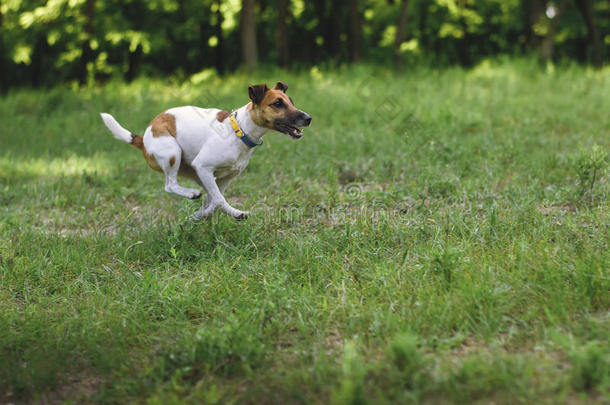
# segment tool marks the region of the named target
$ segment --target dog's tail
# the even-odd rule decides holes
[[[143,149],[142,136],[136,135],[127,130],[120,125],[112,115],[105,113],[100,113],[101,117],[105,124],[107,128],[111,131],[115,138],[125,142],[131,144],[139,149]]]

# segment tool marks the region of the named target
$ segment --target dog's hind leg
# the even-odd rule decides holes
[[[153,157],[166,176],[165,189],[166,192],[176,194],[183,197],[194,199],[201,197],[201,192],[200,190],[183,187],[179,185],[177,179],[182,157],[182,150],[175,139],[170,136],[164,136],[151,139],[150,145],[147,149],[148,153]]]

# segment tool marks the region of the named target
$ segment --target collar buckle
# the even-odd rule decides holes
[[[256,142],[249,138],[247,134],[243,131],[237,122],[237,111],[230,115],[230,123],[237,137],[244,143],[251,148],[261,145],[263,143],[262,139],[260,142]]]

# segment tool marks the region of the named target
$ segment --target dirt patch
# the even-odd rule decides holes
[[[550,206],[548,207],[542,205],[538,207],[539,212],[546,216],[553,215],[564,215],[571,212],[578,212],[577,208],[574,204],[566,203],[566,204]]]
[[[120,229],[137,229],[146,227],[152,224],[166,221],[168,219],[179,218],[181,214],[181,208],[176,206],[174,211],[171,211],[171,206],[167,211],[155,206],[148,206],[128,205],[123,205],[128,212],[127,216],[124,214],[118,214],[110,215],[102,221],[98,218],[89,213],[83,214],[81,210],[55,208],[42,211],[39,216],[40,223],[39,230],[46,235],[60,236],[65,238],[70,236],[85,237],[97,234],[113,236],[119,233]]]
[[[343,345],[344,343],[338,331],[335,330],[330,332],[330,334],[326,336],[324,341],[326,349],[326,354],[329,355],[335,354],[343,349]]]
[[[4,397],[0,397],[0,401],[8,405],[12,404],[16,405],[27,404],[49,405],[62,404],[68,402],[82,404],[94,403],[92,398],[103,384],[104,380],[98,376],[83,374],[69,376],[62,385],[53,388],[47,391],[25,398],[15,398],[10,390]]]

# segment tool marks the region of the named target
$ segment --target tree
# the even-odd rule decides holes
[[[358,2],[358,0],[349,0],[349,25],[348,38],[350,56],[351,62],[357,62],[361,58],[362,36],[362,20]]]
[[[541,50],[542,58],[547,61],[552,60],[554,53],[554,48],[555,36],[559,22],[567,5],[568,0],[562,0],[558,8],[555,12],[554,18],[551,21],[550,25],[549,30],[543,41],[541,45]]]
[[[275,35],[278,57],[278,65],[281,67],[288,67],[289,63],[289,43],[288,20],[290,12],[289,5],[289,0],[277,0],[278,21],[276,27]]]
[[[224,63],[224,51],[223,53],[224,44],[222,24],[224,19],[222,13],[221,6],[222,0],[216,0],[216,12],[215,33],[218,41],[216,46],[215,55],[215,66],[218,73],[220,74],[224,73],[225,68]],[[203,27],[201,27],[202,33],[203,31]]]
[[[341,44],[341,35],[344,27],[343,14],[344,8],[340,1],[335,1],[315,0],[313,2],[318,23],[316,27],[317,32],[323,39],[323,49],[326,54],[325,56],[331,59],[335,59],[339,57]]]
[[[402,53],[400,49],[401,44],[405,39],[406,27],[408,15],[408,8],[409,0],[401,0],[400,10],[398,24],[395,36],[394,47],[395,66],[398,68],[402,68]]]
[[[2,3],[0,0],[0,92],[5,92],[7,85],[5,63],[4,59],[5,57],[4,43],[3,30],[3,23],[4,17],[2,11]]]
[[[467,16],[470,17],[476,14],[476,11],[470,9],[469,4],[463,1],[463,6],[460,11],[459,15],[458,24],[460,26],[462,33],[462,37],[458,41],[458,53],[461,65],[468,67],[472,66],[473,62],[470,51],[469,47],[470,43],[469,22],[473,22],[471,17],[471,21],[468,21]]]
[[[256,33],[255,10],[255,0],[242,0],[241,21],[241,41],[243,62],[246,70],[251,71],[256,70],[257,64],[257,46]]]
[[[533,49],[537,49],[540,44],[539,39],[536,35],[533,28],[535,24],[537,24],[541,17],[544,16],[545,10],[545,0],[531,0],[526,2],[527,8],[528,23],[524,25],[526,42],[526,47]]]
[[[603,63],[602,58],[600,39],[593,15],[592,5],[590,0],[575,0],[576,5],[583,17],[587,28],[587,39],[588,45],[592,48],[593,58],[593,65],[598,68],[601,68]]]
[[[85,4],[83,13],[85,21],[83,32],[84,32],[84,39],[81,46],[81,56],[79,64],[77,68],[77,77],[81,85],[86,84],[88,75],[88,66],[93,60],[93,51],[91,48],[91,42],[93,35],[95,12],[95,6],[96,0],[87,0]]]

